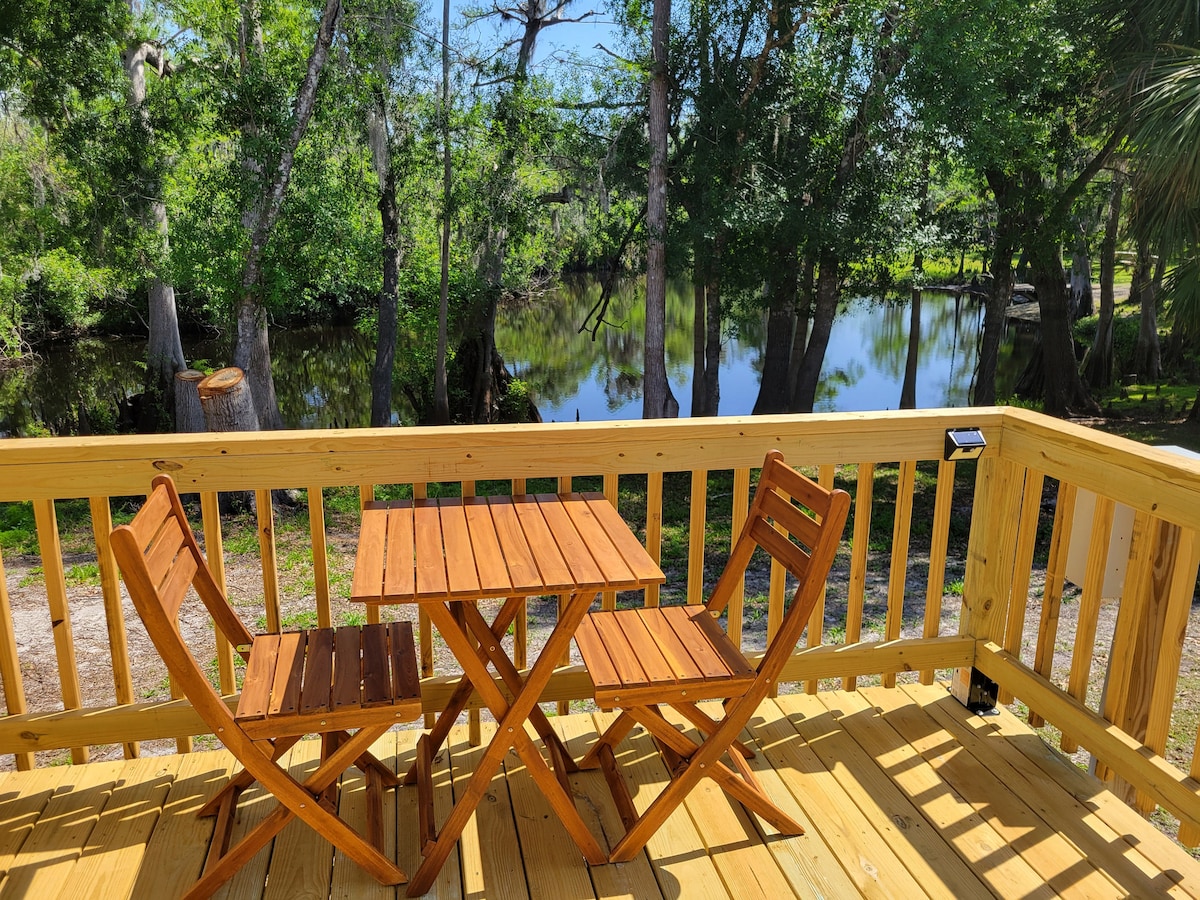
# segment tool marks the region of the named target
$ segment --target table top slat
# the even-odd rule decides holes
[[[608,585],[605,574],[589,550],[586,539],[580,535],[565,506],[574,499],[571,494],[560,497],[553,495],[536,495],[536,502],[518,503],[518,515],[525,508],[537,511],[544,522],[545,533],[549,538],[541,538],[536,543],[530,535],[530,542],[539,556],[539,567],[541,567],[541,553],[556,545],[569,570],[569,585],[584,587],[603,587]],[[538,528],[533,516],[527,512],[522,521],[528,536],[530,527]]]
[[[448,591],[451,596],[464,597],[478,597],[480,593],[480,581],[476,568],[476,562],[463,505],[459,500],[441,500],[438,506],[442,535]]]
[[[548,593],[571,590],[579,584],[572,576],[572,571],[563,557],[553,534],[534,499],[528,496],[513,497],[510,508],[519,524],[523,543],[529,550],[531,560],[539,576],[538,591]],[[504,545],[506,559],[508,555],[508,546]],[[493,509],[494,517],[499,509]]]
[[[624,555],[615,544],[587,500],[581,495],[561,497],[562,504],[596,564],[600,567],[605,583],[612,586],[631,584],[637,580],[629,565],[625,562]],[[622,525],[626,534],[630,534],[628,526]]]
[[[490,512],[513,591],[535,593],[544,589],[544,581],[524,534],[514,506],[507,498],[488,498]]]
[[[382,599],[382,579],[385,544],[389,511],[383,508],[369,508],[362,511],[362,522],[353,575],[351,593],[356,599],[369,601]]]
[[[626,564],[632,571],[636,579],[642,583],[665,583],[665,576],[661,569],[650,557],[642,544],[633,533],[615,508],[601,492],[586,492],[581,495],[615,547],[619,550]]]
[[[415,561],[416,591],[419,596],[446,596],[448,591],[440,517],[436,501],[420,500],[414,503]]]
[[[393,508],[388,511],[386,565],[383,576],[383,587],[382,592],[384,601],[393,601],[398,598],[409,598],[415,593],[414,545],[413,528],[413,511],[411,505]],[[358,575],[357,565],[354,574]]]
[[[464,511],[479,580],[481,593],[489,595],[506,595],[513,592],[513,583],[501,548],[496,525],[486,498],[475,497],[464,500]]]

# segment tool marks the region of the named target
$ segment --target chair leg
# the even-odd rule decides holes
[[[255,779],[248,769],[243,768],[196,813],[197,817],[201,818],[216,815],[225,801],[226,795],[233,794],[236,802],[236,796],[254,783]],[[289,749],[300,740],[300,735],[274,739],[272,745],[271,760],[276,761]]]

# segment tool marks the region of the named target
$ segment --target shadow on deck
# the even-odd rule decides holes
[[[439,897],[533,898],[854,897],[1200,897],[1200,863],[1088,775],[1061,757],[1007,711],[984,717],[970,715],[939,686],[905,685],[900,688],[785,696],[762,704],[751,725],[756,769],[771,796],[807,826],[807,835],[784,838],[749,816],[710,781],[704,781],[634,862],[588,869],[513,752],[429,895]],[[0,897],[177,897],[193,882],[203,864],[214,822],[192,814],[226,779],[232,758],[222,751],[54,768],[0,775]],[[381,887],[300,823],[293,822],[217,895],[231,897],[403,897],[403,889]],[[471,774],[481,749],[469,747],[463,726],[436,761],[435,798],[440,820],[450,809],[454,787]],[[572,775],[577,804],[593,831],[611,844],[621,827],[599,772]],[[639,807],[666,774],[647,736],[638,729],[618,754]],[[387,807],[386,835],[406,872],[416,869],[416,787],[407,787]],[[577,757],[593,739],[605,714],[580,714],[552,719]],[[403,770],[413,758],[416,730],[386,734],[375,753]],[[352,768],[343,783],[343,812],[352,821],[364,815],[362,780]],[[244,796],[234,839],[275,805],[252,790]],[[294,773],[314,769],[320,743],[304,740],[289,753]]]

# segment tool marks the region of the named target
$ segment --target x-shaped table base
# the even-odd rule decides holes
[[[590,865],[607,863],[607,856],[577,810],[565,780],[565,772],[576,767],[537,704],[557,665],[598,591],[583,591],[573,594],[560,612],[556,626],[527,677],[523,679],[503,650],[499,639],[516,613],[519,598],[509,598],[490,627],[473,603],[451,601],[422,603],[465,673],[449,705],[426,740],[436,740],[435,749],[442,744],[451,725],[474,689],[498,721],[497,730],[461,796],[435,838],[422,851],[426,857],[408,885],[407,896],[414,897],[427,892],[482,798],[509,748],[515,748],[533,778]],[[552,772],[523,726],[530,720],[549,747],[557,772]],[[511,704],[488,672],[489,662],[514,696]]]

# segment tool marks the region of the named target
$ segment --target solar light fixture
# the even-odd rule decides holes
[[[945,434],[945,445],[944,460],[949,461],[972,459],[979,457],[986,446],[986,442],[979,428],[958,428],[947,430]]]

